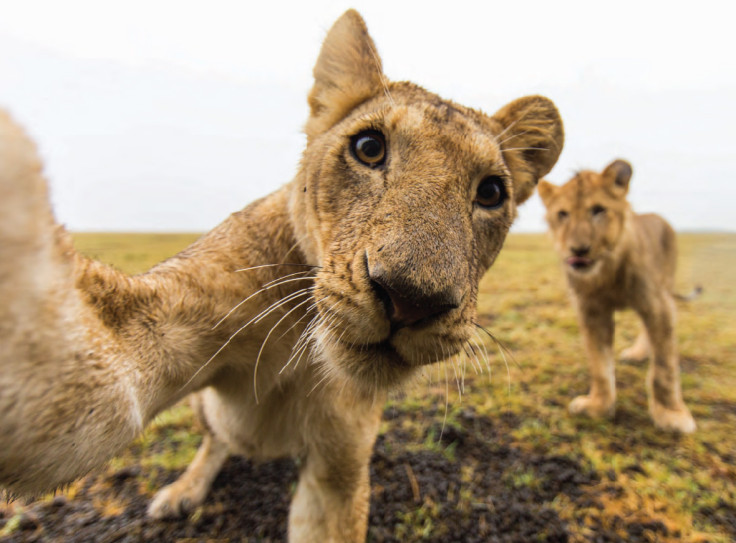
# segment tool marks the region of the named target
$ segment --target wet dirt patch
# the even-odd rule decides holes
[[[715,506],[706,506],[699,509],[698,514],[701,518],[709,520],[712,524],[717,525],[736,540],[736,504],[729,503],[724,500],[719,500]]]
[[[637,522],[604,522],[586,512],[572,521],[580,526],[571,526],[551,506],[561,496],[582,511],[596,510],[600,492],[616,492],[615,474],[601,476],[585,467],[579,458],[525,452],[511,444],[509,429],[519,422],[515,416],[488,418],[466,408],[451,426],[434,421],[426,426],[424,443],[408,443],[406,433],[395,429],[396,423],[378,438],[371,466],[372,491],[368,541],[378,543],[421,541],[436,542],[566,542],[583,527],[595,527],[595,541],[651,541],[657,534],[665,535],[666,527]],[[187,519],[156,522],[145,517],[149,496],[142,490],[141,467],[133,465],[109,474],[88,477],[72,499],[60,495],[51,500],[30,505],[18,519],[0,518],[0,531],[6,522],[16,522],[13,533],[0,539],[6,542],[73,541],[83,543],[209,541],[285,542],[289,503],[299,474],[294,462],[286,460],[256,465],[238,456],[228,459],[205,503]],[[174,480],[179,472],[162,470],[152,475],[158,488]],[[734,510],[725,506],[713,512],[728,523],[734,519]],[[393,407],[385,413],[393,423],[411,415]],[[120,511],[108,504],[118,504]]]

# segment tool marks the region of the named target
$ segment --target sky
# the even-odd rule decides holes
[[[347,8],[354,7],[364,16],[390,80],[411,80],[444,97],[492,113],[511,100],[527,94],[544,94],[556,102],[565,123],[566,141],[560,160],[546,179],[561,185],[580,169],[600,170],[617,157],[633,164],[630,198],[636,211],[661,213],[679,230],[736,230],[736,60],[736,39],[726,2],[635,1],[599,2],[532,0],[521,2],[311,0],[294,2],[128,0],[124,2],[29,0],[0,0],[0,101],[39,143],[58,220],[74,231],[206,231],[252,201],[275,190],[294,176],[305,140],[301,131],[308,113],[306,95],[311,86],[311,71],[328,28]],[[543,207],[537,195],[521,207],[514,231],[544,231]]]

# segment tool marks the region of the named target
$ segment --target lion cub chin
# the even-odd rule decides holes
[[[647,381],[650,414],[658,427],[685,433],[693,432],[697,425],[682,399],[675,327],[674,279],[677,254],[675,232],[664,219],[654,214],[634,214],[626,198],[633,168],[624,160],[615,160],[601,172],[582,171],[560,188],[543,180],[537,189],[547,210],[546,216],[556,249],[561,256],[578,314],[589,363],[591,385],[589,394],[575,398],[569,405],[570,412],[595,417],[613,416],[616,393],[614,369],[614,310],[632,307],[642,319],[643,327],[633,346],[621,353],[624,359],[642,360],[651,358]]]

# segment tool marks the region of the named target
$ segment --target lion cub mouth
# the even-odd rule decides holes
[[[582,272],[587,271],[591,269],[595,261],[590,258],[578,256],[571,256],[573,257],[568,257],[565,261],[567,265],[576,271]]]

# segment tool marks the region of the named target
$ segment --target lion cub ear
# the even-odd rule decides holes
[[[385,85],[381,62],[363,19],[356,11],[351,9],[345,12],[334,24],[325,38],[317,61],[313,70],[314,84],[308,96],[310,116],[304,129],[309,141],[327,130],[347,115],[349,111],[369,98],[381,92]]]
[[[492,117],[503,126],[498,136],[504,159],[511,172],[514,183],[515,200],[517,204],[524,202],[533,192],[540,178],[549,172],[555,164],[562,150],[564,142],[564,132],[562,120],[553,102],[543,96],[529,96],[513,101],[502,108]]]
[[[557,193],[557,187],[544,179],[540,180],[538,185],[537,190],[542,201],[545,207],[549,207],[549,205]]]
[[[614,191],[613,192],[623,196],[628,192],[629,184],[633,172],[632,166],[626,160],[617,159],[607,166],[601,174],[605,184]]]

